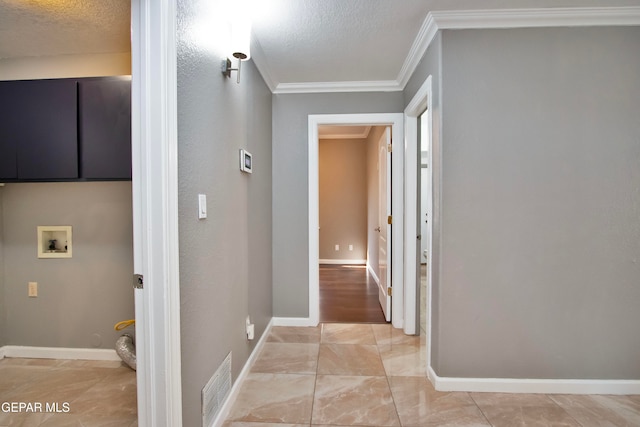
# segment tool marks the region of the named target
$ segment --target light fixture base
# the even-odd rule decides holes
[[[231,65],[231,60],[227,58],[222,61],[221,68],[221,70],[222,74],[229,78],[231,77],[231,71],[234,70]]]
[[[232,68],[231,64],[231,60],[227,57],[226,59],[222,61],[221,71],[223,75],[224,75],[229,78],[231,77],[231,71],[237,71],[237,82],[239,85],[240,81],[240,76],[242,59],[238,59],[238,64],[237,68]]]

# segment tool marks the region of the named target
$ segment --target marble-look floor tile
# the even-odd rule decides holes
[[[294,424],[272,423],[267,423],[245,422],[240,422],[228,421],[223,424],[223,427],[309,427],[309,424]]]
[[[379,348],[381,356],[387,376],[413,376],[426,377],[427,372],[426,363],[426,349],[420,346],[408,345],[397,345],[389,347],[385,346]]]
[[[70,402],[70,414],[81,414],[84,416],[91,416],[99,419],[107,417],[131,417],[137,415],[137,391],[135,375],[126,377],[122,377],[117,381],[106,381],[100,382],[89,389],[76,399]]]
[[[290,327],[274,326],[271,330],[266,342],[300,343],[319,343],[321,335],[321,327]]]
[[[0,426],[7,427],[27,427],[38,426],[51,414],[41,413],[28,413],[24,412],[20,413],[0,412]],[[6,401],[2,398],[0,402]]]
[[[373,324],[371,326],[378,346],[405,345],[420,346],[422,342],[420,336],[416,336],[406,335],[403,330],[394,328],[389,324]]]
[[[93,369],[73,369],[54,368],[46,370],[45,374],[38,374],[38,381],[32,381],[7,393],[5,398],[17,401],[34,402],[68,402],[72,401],[98,382],[105,378],[106,374],[104,372]]]
[[[386,377],[349,376],[317,375],[316,388],[313,407],[312,424],[324,424],[349,426],[353,425],[366,426],[396,426],[400,425]]]
[[[401,423],[403,427],[417,427],[441,425],[472,426],[491,426],[468,394],[459,392],[437,392],[428,380],[422,377],[389,377],[391,390]]]
[[[385,376],[385,371],[376,345],[344,344],[321,344],[318,362],[318,374],[331,375],[353,375],[376,376]]]
[[[0,366],[32,366],[55,367],[60,366],[64,364],[67,360],[52,359],[30,358],[5,358],[0,360]]]
[[[137,422],[135,416],[112,416],[108,415],[104,416],[97,416],[77,415],[69,413],[70,414],[56,414],[49,418],[37,427],[122,427],[128,427]]]
[[[472,397],[490,423],[496,427],[528,426],[535,427],[580,427],[579,423],[546,395],[538,394],[516,394],[494,393],[470,393]]]
[[[4,365],[0,365],[0,395],[4,398],[5,402],[11,396],[11,392],[31,382],[36,382],[46,377],[49,370],[49,368],[43,367],[38,367],[15,365]]]
[[[603,426],[620,427],[632,425],[624,417],[597,401],[597,397],[586,395],[550,395],[549,397],[584,427],[599,427]],[[636,421],[640,426],[640,416]]]
[[[594,400],[605,407],[615,412],[620,417],[624,419],[629,425],[636,426],[640,426],[640,395],[632,395],[628,396],[620,395],[599,395],[593,397]]]
[[[228,419],[232,421],[243,421],[277,423],[310,423],[313,398],[315,375],[250,373],[245,379]]]
[[[319,344],[266,342],[251,371],[258,373],[276,373],[315,374],[318,361]]]
[[[354,344],[375,345],[376,343],[371,326],[367,324],[349,324],[327,323],[322,325],[322,331],[321,342],[324,343],[347,344]]]

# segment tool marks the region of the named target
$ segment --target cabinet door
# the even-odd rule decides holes
[[[12,114],[16,131],[17,171],[19,180],[53,180],[78,178],[77,115],[77,84],[75,80],[59,79],[61,80],[39,80],[14,82],[15,98],[11,100],[14,110]]]
[[[18,129],[14,115],[15,110],[12,101],[16,96],[14,82],[2,81],[0,84],[0,180],[13,180],[17,179],[17,154],[16,150]]]
[[[79,133],[81,164],[81,177],[88,179],[131,179],[131,78],[119,77],[115,78],[83,79],[79,80]]]

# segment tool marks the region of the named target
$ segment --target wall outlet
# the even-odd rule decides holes
[[[348,247],[349,251],[353,251],[353,245],[349,245]]]
[[[335,251],[339,251],[339,246],[337,243],[335,246]]]
[[[246,329],[247,339],[252,341],[255,337],[255,328],[254,324],[251,323],[250,315],[248,315],[246,319]]]
[[[28,282],[28,296],[31,297],[37,297],[38,295],[38,286],[37,282]]]

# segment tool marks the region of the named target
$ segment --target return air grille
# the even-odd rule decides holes
[[[202,390],[202,427],[210,427],[212,426],[216,416],[222,407],[230,391],[232,382],[231,375],[231,367],[232,353],[230,352]]]

